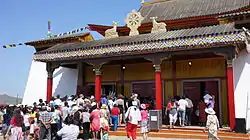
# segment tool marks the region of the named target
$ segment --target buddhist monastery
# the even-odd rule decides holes
[[[89,30],[97,32],[104,36],[104,39],[96,40],[88,33],[78,34],[67,36],[50,38],[42,40],[27,42],[26,45],[34,46],[36,50],[34,56],[29,78],[26,89],[23,102],[29,104],[41,97],[48,100],[54,95],[59,94],[68,95],[80,93],[87,95],[95,95],[96,100],[100,101],[101,94],[112,95],[122,94],[128,98],[132,93],[136,93],[142,98],[155,100],[155,110],[164,110],[169,98],[176,96],[188,95],[193,102],[195,107],[202,100],[205,92],[206,91],[215,97],[215,107],[219,120],[222,125],[229,125],[232,130],[245,126],[244,129],[250,129],[250,88],[249,84],[250,74],[250,31],[250,0],[153,0],[149,2],[142,1],[141,7],[131,11],[126,17],[122,17],[114,20],[121,21],[125,20],[126,25],[118,25],[118,21],[109,26],[94,24],[88,24]],[[40,77],[45,74],[47,77]],[[47,83],[47,89],[44,87]]]

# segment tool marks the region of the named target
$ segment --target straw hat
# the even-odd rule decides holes
[[[91,102],[89,99],[85,98],[84,101],[85,102]]]
[[[107,105],[106,104],[102,104],[101,109],[107,109]]]
[[[216,112],[212,109],[214,108],[206,108],[205,111],[206,113],[212,115],[216,114]]]
[[[92,107],[98,104],[95,103],[97,102],[92,102],[91,105]]]

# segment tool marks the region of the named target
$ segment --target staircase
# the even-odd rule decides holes
[[[149,133],[149,137],[167,138],[171,138],[188,139],[207,139],[207,132],[205,133],[203,132],[203,128],[199,127],[194,127],[190,128],[190,127],[185,128],[181,127],[177,127],[174,129],[169,130],[166,127],[158,131],[154,131]],[[223,129],[219,131],[218,135],[221,140],[250,140],[250,135],[248,134],[241,134],[230,132],[224,129]],[[120,126],[116,132],[111,131],[110,130],[109,135],[114,136],[127,136],[125,127],[124,126]],[[140,128],[138,128],[137,131],[137,136],[142,136],[142,134],[140,134]]]

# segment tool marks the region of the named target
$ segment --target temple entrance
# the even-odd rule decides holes
[[[116,95],[116,84],[110,83],[103,83],[102,85],[101,94],[103,95],[115,97]],[[93,84],[88,84],[88,89],[85,95],[86,96],[90,96],[95,94],[95,85]]]
[[[149,104],[153,107],[154,107],[155,95],[155,82],[153,81],[145,81],[143,82],[133,82],[132,85],[131,93],[135,93],[138,94],[138,97],[141,102],[142,103]]]
[[[194,80],[192,81],[183,81],[182,85],[183,95],[187,96],[192,100],[194,107],[192,123],[192,125],[196,125],[198,124],[198,120],[196,115],[195,112],[201,100],[204,100],[203,97],[207,91],[211,96],[214,96],[215,100],[215,104],[214,109],[216,112],[218,118],[220,118],[220,100],[219,85],[219,80]],[[220,120],[222,119],[218,119]]]

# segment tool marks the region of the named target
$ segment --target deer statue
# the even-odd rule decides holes
[[[157,17],[150,17],[150,18],[152,21],[153,27],[151,31],[151,33],[152,33],[166,32],[167,31],[166,28],[166,24],[163,22],[158,23],[157,20],[156,22]]]
[[[117,28],[118,22],[113,21],[113,25],[112,23],[113,28],[109,29],[108,28],[105,32],[105,38],[111,38],[118,37]]]

